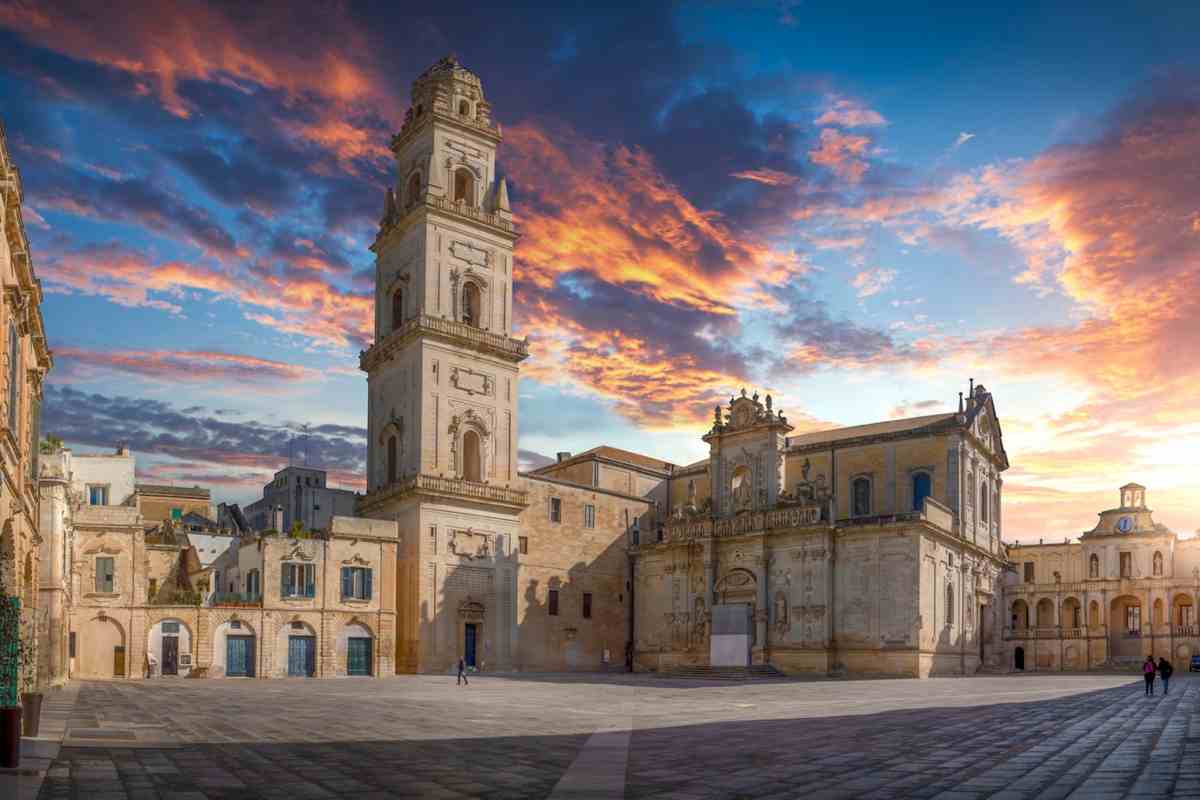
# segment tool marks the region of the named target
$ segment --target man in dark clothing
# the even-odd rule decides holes
[[[1154,684],[1157,668],[1152,656],[1148,655],[1142,665],[1145,684],[1145,696],[1153,696],[1154,692]]]
[[[467,679],[464,660],[461,657],[458,662],[458,681],[456,685],[469,685],[469,681]]]
[[[1168,693],[1169,679],[1173,671],[1173,667],[1164,657],[1160,657],[1158,665],[1158,672],[1163,684],[1163,691],[1164,695]]]

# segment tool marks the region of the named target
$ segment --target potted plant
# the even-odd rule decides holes
[[[21,667],[21,651],[25,648],[20,636],[20,598],[13,596],[8,596],[0,579],[0,768],[17,768],[20,762],[21,722],[22,710],[18,702],[18,686]]]
[[[37,678],[36,649],[36,623],[24,626],[20,651],[20,669],[22,724],[24,736],[35,737],[40,733],[40,717],[44,695],[39,689]]]

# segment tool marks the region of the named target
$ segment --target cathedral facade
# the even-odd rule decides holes
[[[683,665],[772,664],[786,671],[834,671],[922,675],[969,672],[1002,658],[1000,473],[1008,466],[992,396],[975,386],[956,412],[798,436],[769,398],[742,395],[718,410],[706,436],[710,458],[687,467],[604,446],[528,473],[517,472],[519,364],[529,355],[526,341],[513,337],[513,249],[517,237],[504,180],[496,175],[496,152],[502,137],[477,76],[446,58],[414,81],[411,108],[392,143],[397,172],[372,249],[377,256],[375,342],[360,358],[368,379],[368,490],[358,513],[399,523],[395,663],[399,672],[450,671],[459,659],[485,669],[666,669]]]

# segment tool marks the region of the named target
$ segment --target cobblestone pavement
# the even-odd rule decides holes
[[[59,757],[50,765],[40,798],[121,798],[287,798],[465,797],[882,798],[1103,798],[1200,796],[1200,679],[1178,674],[1170,695],[1145,698],[1137,675],[1030,675],[927,680],[789,681],[719,685],[632,676],[478,676],[462,689],[450,678],[429,676],[325,681],[175,681],[83,683]]]

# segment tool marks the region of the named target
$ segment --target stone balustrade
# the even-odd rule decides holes
[[[442,339],[461,346],[465,345],[480,352],[519,362],[529,356],[528,339],[518,339],[478,328],[458,321],[421,313],[411,318],[360,354],[360,370],[369,371],[379,363],[390,357],[410,338],[420,334]]]
[[[521,489],[474,482],[459,478],[417,474],[369,493],[359,500],[359,513],[367,512],[383,503],[407,494],[425,494],[450,499],[492,503],[519,509],[528,506],[528,491]]]

